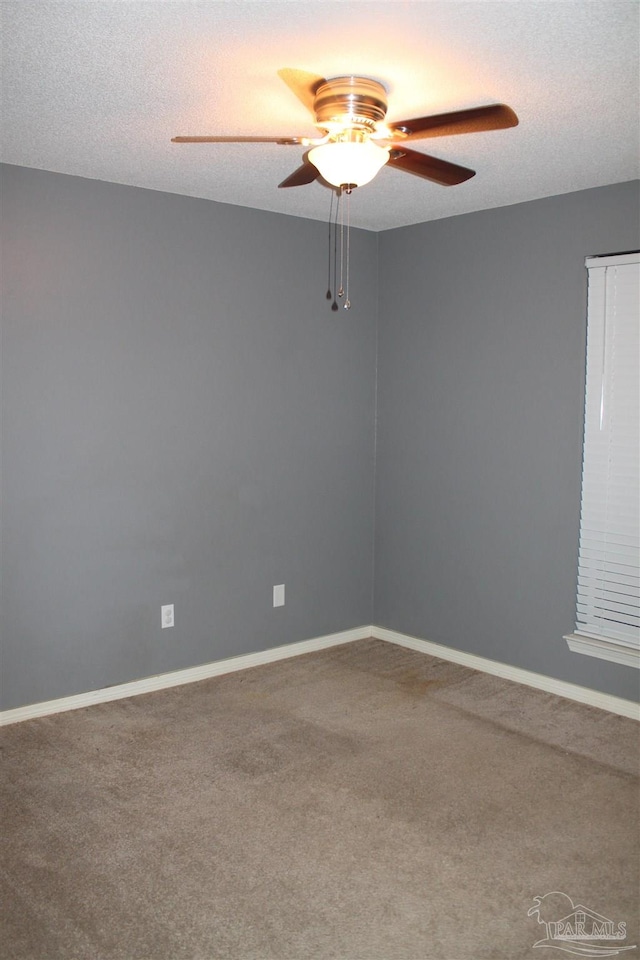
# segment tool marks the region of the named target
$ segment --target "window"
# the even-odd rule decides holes
[[[612,256],[587,258],[588,282],[587,360],[585,419],[576,629],[566,639],[571,650],[636,667],[640,664],[640,253],[631,253]]]

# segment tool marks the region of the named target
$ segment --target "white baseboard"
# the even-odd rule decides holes
[[[480,671],[633,719],[640,720],[640,705],[630,701],[434,643],[381,627],[367,625],[254,653],[238,656],[194,667],[163,674],[59,699],[38,703],[0,712],[0,726],[138,695],[202,680],[355,641],[372,637]]]
[[[634,702],[523,669],[396,632],[382,627],[371,627],[373,637],[403,646],[444,660],[461,664],[475,670],[493,675],[601,709],[636,720],[640,720],[640,705]]]
[[[161,674],[80,694],[25,706],[0,712],[0,726],[116,700],[156,691],[238,671],[361,639],[371,638],[371,627],[366,626],[285,645],[259,652],[242,655],[168,673]]]

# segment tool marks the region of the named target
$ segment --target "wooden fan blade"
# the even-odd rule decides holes
[[[279,184],[279,188],[294,187],[311,183],[317,179],[320,175],[318,169],[312,164],[308,162],[304,162],[301,166],[296,169],[292,174]]]
[[[399,134],[404,138],[421,138],[462,134],[509,128],[518,125],[518,118],[512,109],[503,104],[494,104],[489,106],[473,108],[430,116],[398,121],[389,126],[392,136]]]
[[[287,85],[303,104],[315,117],[314,104],[315,94],[320,85],[327,82],[324,78],[302,70],[291,68],[284,68],[278,71],[278,75]]]
[[[275,143],[283,145],[299,145],[303,143],[305,138],[301,137],[272,137],[250,136],[178,136],[171,139],[171,142],[178,143]]]
[[[475,171],[443,160],[401,147],[395,147],[391,149],[388,163],[389,165],[445,186],[459,184],[469,179],[475,175]]]

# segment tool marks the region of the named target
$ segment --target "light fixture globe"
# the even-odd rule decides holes
[[[329,183],[335,186],[360,186],[371,181],[389,158],[389,150],[379,146],[368,139],[354,141],[340,141],[327,143],[313,148],[308,155],[308,159],[319,171],[322,177]]]

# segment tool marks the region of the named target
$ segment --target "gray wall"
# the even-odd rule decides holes
[[[579,513],[586,298],[584,256],[637,247],[638,185],[622,184],[378,234],[355,231],[352,246],[352,311],[332,314],[325,301],[327,228],[321,223],[33,170],[2,167],[3,229],[2,431],[3,435],[1,661],[3,710],[371,623],[621,696],[637,695],[637,671],[570,653],[561,635],[572,629]],[[175,603],[176,627],[159,629],[162,603]],[[377,466],[374,472],[376,335],[378,340]],[[271,588],[286,583],[286,607],[272,609]]]
[[[638,671],[569,652],[562,635],[573,630],[580,496],[585,354],[586,256],[638,248],[638,185],[631,182],[419,225],[380,235],[379,359],[374,623],[429,640],[626,698],[638,696]]]
[[[372,574],[377,236],[357,230],[352,237],[351,312],[331,313],[325,300],[327,233],[324,224],[193,199],[10,166],[2,169],[3,225],[3,452],[2,709],[55,698],[369,623],[372,617]],[[160,630],[160,606],[175,603],[176,627]],[[272,609],[272,585],[286,583],[286,607]]]

